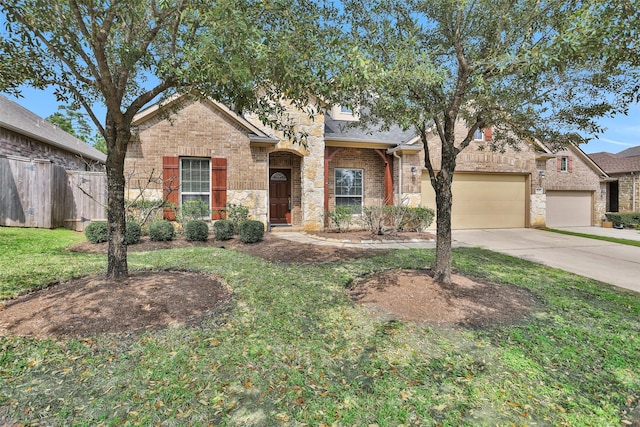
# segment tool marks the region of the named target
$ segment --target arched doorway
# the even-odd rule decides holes
[[[269,154],[269,222],[273,225],[290,225],[297,226],[301,225],[302,220],[302,216],[301,206],[302,202],[301,179],[301,157],[292,152],[284,151],[277,151]]]
[[[270,223],[278,225],[291,224],[291,173],[290,169],[270,169],[269,188],[269,203]]]

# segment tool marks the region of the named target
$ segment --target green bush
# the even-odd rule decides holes
[[[124,241],[126,245],[132,245],[138,243],[142,235],[142,231],[141,227],[138,223],[131,221],[127,221],[125,231],[125,237]]]
[[[241,224],[249,219],[249,209],[243,205],[235,204],[227,204],[226,214],[228,219],[233,223],[234,233],[239,233],[239,228]]]
[[[174,239],[175,235],[175,230],[172,223],[166,220],[160,220],[152,223],[149,227],[149,236],[152,241],[170,241]]]
[[[626,228],[636,228],[640,223],[640,212],[629,212],[623,213],[617,212],[615,213],[605,213],[607,220],[612,222],[614,226],[622,226]]]
[[[401,228],[408,231],[414,231],[418,232],[427,228],[431,225],[435,216],[434,210],[429,208],[418,206],[420,207],[414,207],[408,208],[408,213],[406,221]]]
[[[239,233],[238,237],[241,242],[246,243],[255,243],[261,241],[264,235],[264,225],[262,222],[253,220],[248,220],[241,223],[239,227]]]
[[[353,216],[355,212],[355,207],[348,205],[344,205],[342,206],[337,206],[332,210],[327,212],[329,223],[330,228],[336,229],[339,233],[345,231],[350,228],[353,221]]]
[[[216,220],[213,225],[213,229],[215,236],[215,240],[228,240],[232,238],[234,234],[234,225],[232,221],[228,220]]]
[[[85,236],[89,242],[95,244],[108,241],[108,227],[106,221],[97,221],[95,222],[90,222],[85,229]]]
[[[191,241],[206,241],[208,238],[209,228],[208,230],[208,225],[205,221],[201,220],[192,220],[187,222],[184,229],[185,235],[186,240]]]
[[[202,220],[203,218],[207,218],[211,215],[211,211],[208,205],[201,200],[192,200],[186,202],[182,204],[181,211],[181,222],[186,223],[190,221],[198,220]]]

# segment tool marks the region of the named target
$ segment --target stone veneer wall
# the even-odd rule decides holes
[[[13,155],[33,159],[39,159],[50,160],[53,164],[64,167],[67,170],[77,170],[100,171],[104,170],[103,166],[96,162],[88,159],[84,159],[79,155],[30,138],[23,135],[4,128],[0,128],[0,154],[5,155]]]
[[[310,231],[323,229],[324,207],[324,115],[318,108],[316,113],[311,116],[306,112],[289,106],[288,115],[290,122],[296,124],[294,130],[306,136],[305,145],[284,137],[282,133],[263,125],[256,116],[247,115],[246,118],[269,135],[280,140],[271,152],[274,154],[281,151],[293,153],[301,157],[300,164],[300,186],[301,190],[300,211],[300,223],[303,229]],[[295,210],[292,214],[294,220],[296,216]],[[293,174],[291,179],[297,179]]]
[[[640,174],[635,175],[626,174],[622,175],[612,175],[612,177],[618,179],[618,190],[619,194],[618,199],[619,207],[619,212],[640,212]],[[634,175],[635,177],[635,206],[633,206],[634,196],[633,198],[634,188]]]

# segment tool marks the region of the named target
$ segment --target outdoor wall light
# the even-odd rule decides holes
[[[541,170],[540,172],[539,170],[539,174],[538,172],[540,178],[544,178],[545,176],[545,171]]]
[[[412,174],[416,174],[417,172],[417,168],[414,166],[411,167],[411,172]]]

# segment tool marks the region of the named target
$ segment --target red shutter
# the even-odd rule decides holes
[[[211,161],[212,172],[211,177],[211,191],[212,203],[211,201],[212,217],[213,220],[225,218],[227,179],[227,158],[212,158]]]
[[[485,141],[491,141],[492,139],[492,128],[490,127],[484,129],[484,137]]]
[[[179,204],[179,157],[162,157],[163,166],[162,177],[163,199],[164,201],[173,205],[173,207],[165,207],[163,210],[163,218],[171,221],[175,220],[176,209]]]
[[[557,160],[557,172],[561,172],[562,168],[562,157],[558,157]]]
[[[568,172],[572,173],[573,165],[572,167],[573,160],[572,156],[569,156],[568,159]]]

